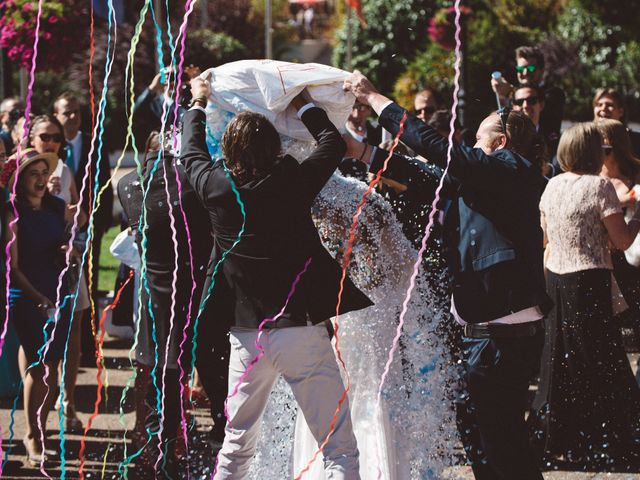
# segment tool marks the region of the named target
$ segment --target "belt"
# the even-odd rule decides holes
[[[542,321],[534,321],[521,324],[468,324],[464,326],[464,336],[470,338],[517,338],[534,336],[543,330]]]

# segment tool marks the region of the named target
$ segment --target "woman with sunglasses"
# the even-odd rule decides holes
[[[620,121],[604,118],[595,122],[603,138],[604,162],[601,175],[612,182],[627,218],[634,214],[638,209],[636,196],[640,188],[636,185],[640,184],[640,160],[632,152],[630,137],[626,126]],[[631,309],[625,314],[640,328],[640,269],[628,263],[622,250],[612,250],[612,259],[615,278],[626,303]]]
[[[57,164],[57,156],[51,153],[39,153],[33,149],[22,150],[19,159],[15,155],[6,163],[0,176],[0,184],[9,189],[16,188],[15,208],[18,215],[9,207],[5,225],[12,225],[5,233],[5,240],[11,242],[11,319],[19,338],[22,349],[20,364],[24,380],[24,406],[27,432],[23,440],[29,464],[35,465],[48,458],[42,441],[48,413],[54,401],[53,395],[56,390],[59,363],[62,358],[70,326],[68,307],[56,311],[56,303],[59,299],[62,306],[68,292],[63,286],[59,291],[57,284],[62,265],[65,225],[71,220],[71,216],[63,201],[52,196],[47,189],[47,183],[51,172]],[[47,381],[43,379],[48,370]]]
[[[72,264],[65,280],[70,293],[73,294],[78,291],[73,317],[72,328],[65,365],[64,380],[64,400],[65,430],[69,432],[82,432],[83,426],[75,411],[74,402],[75,389],[80,360],[80,351],[82,319],[90,305],[86,278],[80,275],[80,264],[81,258],[79,252],[74,249],[71,259]],[[79,197],[73,175],[70,169],[60,158],[66,144],[62,125],[53,115],[41,115],[34,118],[30,125],[28,137],[28,147],[32,147],[39,153],[54,153],[58,159],[56,167],[51,173],[48,184],[49,193],[65,201],[68,209],[74,214],[79,201]],[[79,217],[78,229],[86,223],[86,214],[81,210]]]
[[[541,223],[546,244],[547,292],[555,303],[545,322],[545,344],[542,356],[540,381],[529,419],[534,439],[551,462],[562,461],[598,468],[625,467],[638,459],[634,443],[640,433],[640,417],[637,410],[640,394],[621,342],[620,330],[612,320],[611,271],[613,267],[609,244],[623,251],[632,243],[640,229],[640,215],[635,215],[629,224],[625,223],[616,191],[610,181],[600,176],[604,159],[601,136],[595,123],[576,124],[564,133],[559,144],[557,158],[564,172],[549,181],[540,201]]]

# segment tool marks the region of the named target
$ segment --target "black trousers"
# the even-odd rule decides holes
[[[229,336],[230,313],[218,311],[214,303],[215,295],[224,294],[223,286],[221,281],[214,286],[214,292],[212,297],[208,299],[199,321],[196,354],[196,367],[202,384],[211,404],[211,414],[214,424],[211,434],[211,439],[216,442],[222,442],[224,438],[224,430],[226,423],[224,412],[224,404],[228,390],[228,373],[230,349]],[[206,297],[211,283],[211,277],[207,276],[201,296]]]
[[[533,337],[485,339],[464,338],[464,357],[466,389],[457,404],[458,426],[466,452],[477,480],[542,480],[542,475],[530,445],[525,419],[529,382],[538,371],[544,335],[541,331]]]

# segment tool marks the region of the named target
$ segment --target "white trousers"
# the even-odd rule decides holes
[[[266,354],[256,364],[233,397],[229,398],[227,406],[230,419],[225,428],[225,438],[219,454],[215,480],[231,479],[237,480],[246,479],[255,451],[262,419],[268,398],[279,375],[288,383],[315,439],[321,444],[328,433],[340,398],[344,391],[344,386],[327,331],[323,325],[264,330],[260,340]],[[327,480],[359,480],[358,451],[350,416],[348,400],[345,400],[338,415],[335,430],[324,449],[324,467]],[[231,349],[229,369],[229,395],[233,392],[250,362],[259,353],[255,343],[258,334],[257,330],[232,329],[230,337]]]

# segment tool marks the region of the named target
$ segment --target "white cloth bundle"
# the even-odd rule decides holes
[[[209,100],[220,109],[234,113],[249,111],[261,113],[273,123],[278,132],[298,140],[309,141],[313,139],[297,115],[295,109],[289,106],[291,100],[306,87],[314,103],[325,110],[336,127],[342,129],[352,109],[355,99],[351,93],[342,91],[343,81],[350,73],[330,66],[312,63],[300,64],[271,60],[241,60],[207,70],[200,76],[211,83],[212,94]]]

